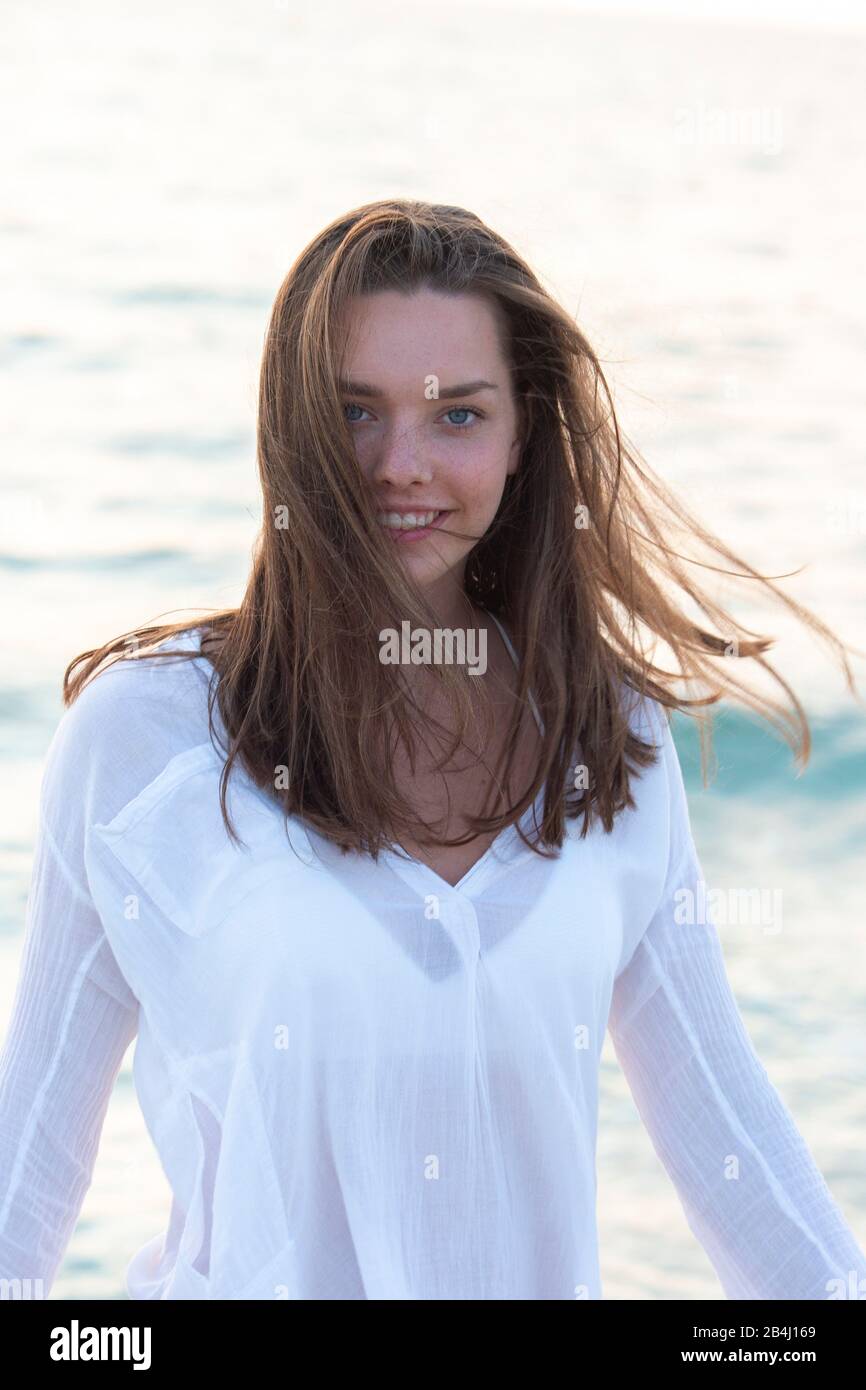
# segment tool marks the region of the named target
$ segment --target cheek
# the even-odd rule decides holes
[[[355,456],[362,474],[369,475],[375,467],[377,459],[377,451],[374,443],[369,437],[365,439],[358,431],[353,437]]]
[[[472,506],[480,511],[495,510],[498,505],[507,476],[508,454],[497,441],[481,441],[472,449],[465,450],[463,456],[447,471],[455,496],[459,496],[467,506]]]

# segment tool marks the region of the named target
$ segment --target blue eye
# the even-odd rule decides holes
[[[476,421],[485,418],[484,412],[472,407],[452,407],[445,413],[447,417],[455,414],[465,416],[469,415],[474,416]],[[362,407],[355,402],[348,402],[344,404],[344,411],[357,410],[363,414],[367,413],[366,408]],[[452,427],[458,430],[464,430],[471,427],[473,422],[460,422],[450,421]],[[347,420],[349,424],[362,423],[358,417],[351,418],[347,416]]]
[[[464,415],[469,414],[473,415],[478,419],[484,418],[482,412],[470,407],[455,407],[447,412],[448,416],[456,413]],[[455,427],[462,429],[468,427],[464,424],[455,424]]]

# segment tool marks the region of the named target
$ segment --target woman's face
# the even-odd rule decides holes
[[[352,299],[344,319],[343,404],[362,473],[369,484],[381,525],[415,580],[446,607],[454,599],[455,581],[462,591],[466,557],[495,519],[508,475],[516,471],[520,455],[519,412],[513,396],[508,365],[502,354],[495,313],[484,298],[467,294],[449,295],[425,288],[410,294],[390,289]],[[466,540],[443,533],[439,523],[472,537]],[[445,514],[428,524],[430,512]]]

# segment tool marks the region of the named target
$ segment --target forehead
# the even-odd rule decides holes
[[[502,348],[502,330],[495,307],[484,297],[467,293],[451,294],[426,289],[409,293],[387,290],[356,297],[348,302],[341,317],[342,358],[346,375],[385,382],[437,373],[457,381],[485,376],[491,381],[503,376],[507,369]]]

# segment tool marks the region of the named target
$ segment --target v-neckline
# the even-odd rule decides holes
[[[483,874],[494,858],[503,859],[502,849],[518,849],[527,849],[520,839],[518,825],[525,829],[530,818],[534,815],[537,826],[546,788],[542,787],[535,800],[524,812],[519,821],[505,826],[456,883],[452,884],[424,861],[410,854],[403,847],[387,848],[381,852],[403,878],[409,881],[422,881],[426,879],[437,886],[441,895],[443,889],[450,894],[461,894],[468,881]],[[484,610],[495,624],[516,667],[519,671],[519,656],[502,622],[490,610]],[[544,736],[544,727],[534,696],[529,692],[529,703],[540,733]]]
[[[461,895],[469,881],[486,875],[494,859],[504,862],[513,856],[502,851],[529,851],[519,838],[518,823],[512,823],[502,829],[491,843],[466,871],[456,883],[452,884],[424,861],[407,853],[404,849],[385,848],[381,853],[404,879],[416,886],[426,880],[440,893]],[[525,830],[532,814],[536,812],[536,824],[540,807],[543,802],[544,788],[542,788],[535,802],[527,808],[519,822]]]

